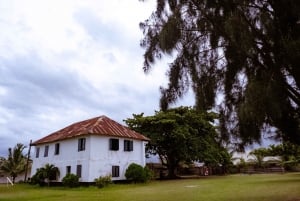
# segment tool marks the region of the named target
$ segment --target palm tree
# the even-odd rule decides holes
[[[9,148],[8,151],[8,158],[6,159],[2,159],[1,161],[0,170],[2,170],[2,172],[9,174],[12,178],[13,184],[15,181],[15,179],[17,176],[25,171],[26,157],[22,152],[27,147],[22,144],[18,143],[13,149]]]
[[[6,158],[0,157],[0,176],[3,172],[2,167],[1,169],[3,162],[4,164],[5,159]]]
[[[50,186],[50,181],[52,180],[56,180],[56,179],[59,174],[59,168],[55,166],[52,164],[46,164],[46,165],[38,170],[40,171],[42,175],[42,179],[43,177],[48,186]]]
[[[253,157],[253,159],[250,159],[247,161],[255,163],[257,167],[262,168],[264,165],[264,161],[263,161],[265,157],[266,157],[268,152],[267,153],[267,149],[263,148],[260,148],[256,149],[250,152],[249,155]]]

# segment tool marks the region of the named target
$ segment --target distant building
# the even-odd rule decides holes
[[[80,182],[93,182],[95,178],[102,176],[111,175],[113,180],[125,180],[125,172],[127,168],[131,163],[135,163],[145,167],[146,162],[145,151],[145,147],[149,139],[141,134],[130,129],[105,116],[100,116],[73,124],[49,135],[32,143],[35,148],[35,154],[32,156],[33,162],[31,175],[34,175],[37,169],[43,167],[47,163],[52,164],[59,168],[60,174],[56,179],[56,181],[61,181],[66,174],[71,173],[78,175],[80,178]]]
[[[24,173],[18,174],[18,175],[15,179],[15,183],[16,183],[20,182],[25,181],[25,176],[27,182],[29,178],[30,179],[31,168],[32,164],[32,160],[29,160],[28,162],[27,173],[25,173],[26,171],[22,172]],[[12,179],[10,175],[2,171],[0,171],[0,184],[6,183],[10,183],[9,182],[7,178],[8,177],[12,182]]]

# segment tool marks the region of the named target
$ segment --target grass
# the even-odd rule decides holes
[[[250,175],[235,175],[216,177],[210,177],[195,179],[186,179],[167,181],[155,181],[145,184],[115,184],[103,189],[99,189],[95,187],[83,187],[72,189],[61,187],[44,187],[32,186],[24,184],[18,184],[14,186],[0,185],[0,201],[28,201],[35,201],[33,200],[45,201],[133,201],[198,201],[202,200],[207,201],[284,201],[300,201],[300,173],[291,173],[287,174],[272,174]]]

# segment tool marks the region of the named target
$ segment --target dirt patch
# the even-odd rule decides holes
[[[194,188],[199,186],[196,185],[188,185],[184,187],[188,188]],[[300,200],[299,199],[299,201],[300,201]]]

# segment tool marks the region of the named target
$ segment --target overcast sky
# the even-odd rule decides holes
[[[147,116],[159,109],[159,86],[166,84],[166,62],[158,63],[152,71],[146,75],[142,72],[143,56],[143,49],[140,48],[139,43],[142,38],[142,32],[139,28],[139,23],[147,19],[155,8],[154,0],[143,2],[136,0],[28,0],[0,0],[0,144],[0,156],[7,156],[7,147],[12,147],[17,143],[23,143],[28,145],[30,140],[34,141],[75,122],[98,116],[105,115],[121,123],[125,119],[131,117],[133,113],[139,113],[144,112]],[[182,105],[192,105],[191,99],[187,98],[178,104]]]

